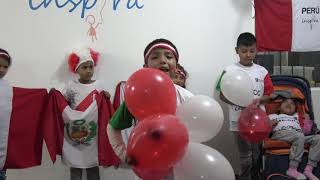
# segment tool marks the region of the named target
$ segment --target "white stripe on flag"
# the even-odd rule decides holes
[[[320,51],[320,38],[319,34],[320,30],[320,0],[292,0],[292,22],[293,20],[292,29],[292,46],[291,51]]]
[[[12,87],[3,80],[0,79],[0,168],[1,170],[4,166],[6,161],[7,153],[8,138],[9,132],[10,123],[12,108],[13,91]]]
[[[69,137],[65,126],[64,131],[64,140],[63,149],[62,160],[67,166],[79,168],[89,168],[93,167],[98,166],[98,151],[97,146],[98,148],[97,142],[98,128],[95,133],[95,137],[86,144],[75,144]],[[98,123],[98,107],[96,99],[84,112],[80,111],[73,110],[68,106],[63,110],[62,115],[65,123],[70,123],[72,127],[73,122],[81,120],[85,121],[85,124],[82,126],[90,129],[89,124],[93,122],[97,125]],[[87,129],[87,133],[92,131]]]

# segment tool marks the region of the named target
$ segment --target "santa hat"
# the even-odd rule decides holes
[[[83,63],[90,61],[94,63],[94,66],[96,66],[100,55],[99,53],[95,51],[90,48],[82,48],[84,49],[74,51],[69,55],[68,60],[69,68],[71,72],[76,73],[77,70],[79,66]]]

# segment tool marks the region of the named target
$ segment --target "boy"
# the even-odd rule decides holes
[[[299,125],[303,115],[297,113],[296,105],[297,99],[294,99],[291,93],[287,91],[283,91],[281,95],[282,100],[279,111],[279,114],[273,114],[269,115],[273,125],[272,135],[271,139],[280,140],[285,141],[291,144],[291,147],[289,157],[290,161],[289,164],[289,168],[286,173],[290,177],[301,180],[307,178],[311,180],[319,180],[312,172],[314,167],[316,167],[320,159],[320,135],[311,135],[305,136],[306,132],[310,131]],[[304,153],[304,144],[306,143],[310,144],[310,146],[307,165],[304,170],[303,174],[297,171],[297,168],[301,160]],[[310,119],[305,119],[306,122]],[[305,125],[308,123],[304,123]]]
[[[184,88],[186,88],[186,81],[188,74],[187,72],[182,65],[178,64],[177,63],[176,75],[172,79],[174,83],[175,84],[180,86]]]
[[[254,85],[253,95],[254,95],[255,100],[252,102],[260,106],[260,108],[265,109],[261,104],[267,103],[270,99],[269,95],[273,92],[273,86],[268,72],[265,68],[254,63],[253,62],[256,56],[257,51],[256,48],[256,39],[254,35],[250,33],[246,32],[241,34],[240,34],[237,40],[237,45],[235,49],[239,57],[239,62],[233,64],[227,67],[224,72],[229,71],[233,69],[240,69],[246,72],[251,78]],[[230,131],[234,132],[236,142],[238,146],[240,157],[240,165],[239,180],[258,180],[259,176],[260,162],[259,163],[260,155],[260,145],[247,142],[240,138],[238,131],[238,120],[241,112],[244,107],[237,106],[225,98],[220,90],[220,81],[216,88],[220,93],[220,99],[228,104],[230,125],[229,127]],[[220,79],[221,79],[224,73],[223,72]]]
[[[65,164],[70,167],[71,175],[71,180],[81,180],[82,176],[82,169],[86,169],[87,173],[87,180],[99,180],[100,178],[99,173],[97,147],[98,146],[97,139],[97,128],[98,123],[96,118],[94,121],[88,122],[84,120],[77,122],[82,123],[81,130],[76,122],[65,124],[65,130],[64,149],[66,149],[63,153],[63,157],[62,159]],[[110,95],[107,91],[104,91],[102,84],[97,80],[92,79],[95,67],[99,58],[99,54],[91,49],[85,48],[73,53],[69,57],[68,62],[70,71],[78,75],[80,79],[71,80],[67,85],[63,93],[71,108],[79,111],[83,111],[86,104],[90,104],[95,97],[96,94],[103,91],[109,99]],[[89,136],[93,138],[88,138],[89,134],[84,133],[87,127],[94,128],[90,131],[95,133]],[[83,144],[83,139],[89,140]]]
[[[173,43],[165,39],[157,39],[148,44],[144,52],[144,63],[143,67],[159,69],[169,75],[171,78],[175,77],[176,66],[179,59],[179,55],[177,50]],[[124,162],[130,164],[130,160],[126,156],[126,147],[122,139],[121,134],[121,130],[126,129],[130,127],[134,124],[134,118],[131,114],[126,107],[124,103],[122,103],[112,118],[107,128],[110,143],[118,157]],[[193,97],[192,93],[177,85],[175,85],[177,94],[177,105],[179,105],[188,98]],[[170,179],[174,179],[171,176]]]

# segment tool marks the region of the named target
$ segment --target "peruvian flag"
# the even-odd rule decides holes
[[[118,165],[120,161],[114,153],[107,136],[106,129],[109,120],[112,115],[113,111],[110,101],[106,99],[104,93],[95,91],[88,95],[79,105],[75,110],[71,109],[62,94],[58,91],[52,90],[49,95],[49,101],[46,113],[46,118],[43,129],[46,132],[44,136],[47,147],[53,162],[56,160],[56,155],[62,155],[63,159],[72,167],[81,167],[83,168],[93,166],[95,163],[103,166]],[[87,156],[83,156],[84,153]]]
[[[117,84],[114,96],[113,105],[114,110],[117,110],[118,108],[124,100],[124,90],[126,81],[121,81]]]
[[[46,89],[29,89],[13,87],[8,84],[3,80],[0,80],[0,169],[15,169],[26,168],[39,165],[41,164],[42,157],[43,137],[41,127],[44,115],[42,112],[48,100],[48,94]]]
[[[121,81],[117,84],[114,96],[113,106],[114,110],[117,110],[120,105],[124,102],[124,92],[126,81]],[[121,132],[124,143],[127,145],[128,143],[129,138],[132,131],[134,127],[133,125],[132,127],[122,130]]]
[[[311,51],[320,51],[320,0],[254,0],[255,12],[255,27],[257,42],[258,51],[294,51],[298,52]]]

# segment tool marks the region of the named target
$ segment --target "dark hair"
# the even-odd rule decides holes
[[[186,78],[188,77],[188,73],[181,64],[178,63],[176,68],[180,70],[185,74]]]
[[[242,33],[241,33],[238,38],[237,41],[237,47],[242,46],[240,45],[245,46],[251,46],[255,44],[256,44],[256,39],[255,37],[252,33],[246,32]]]
[[[0,48],[0,53],[4,53],[5,54],[0,54],[0,58],[1,57],[8,61],[9,67],[11,64],[11,57],[7,51],[3,49]]]
[[[166,39],[160,38],[161,39],[156,39],[149,43],[146,47],[144,51],[144,56],[145,58],[146,54],[151,47],[156,44],[160,43],[164,43],[169,45],[173,47],[174,48],[176,52],[178,57],[179,57],[179,54],[177,49],[175,45],[170,41]]]

